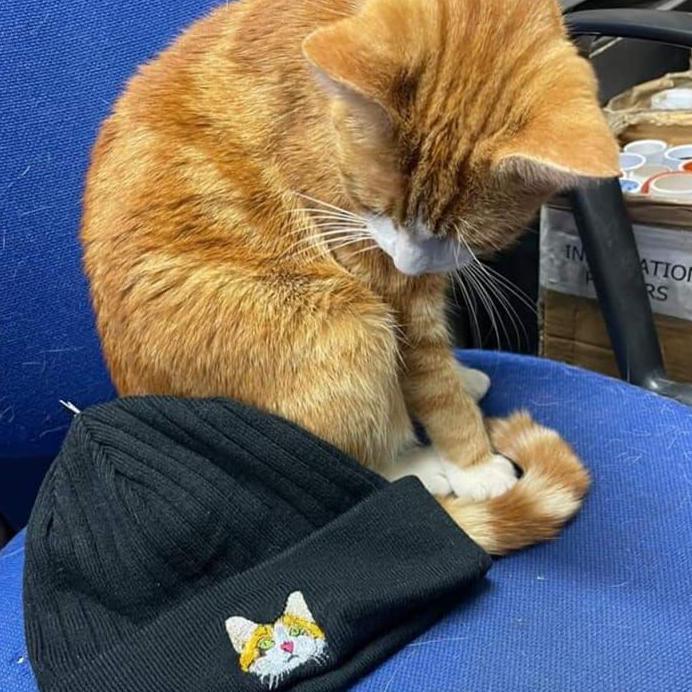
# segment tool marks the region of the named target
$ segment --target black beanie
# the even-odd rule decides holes
[[[344,689],[462,599],[465,587],[485,573],[491,563],[487,555],[458,529],[418,481],[409,477],[391,485],[326,443],[286,421],[231,401],[145,397],[120,400],[90,409],[76,416],[60,454],[45,477],[27,529],[24,587],[25,623],[29,656],[41,690],[71,692],[197,692],[284,689],[320,692]]]

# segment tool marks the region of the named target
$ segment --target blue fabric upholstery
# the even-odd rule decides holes
[[[594,488],[583,511],[558,541],[497,561],[484,584],[466,603],[356,686],[357,692],[510,692],[575,692],[582,689],[603,692],[645,692],[692,689],[692,620],[690,616],[692,555],[692,410],[624,384],[552,362],[500,354],[468,352],[464,362],[486,370],[494,384],[484,405],[488,414],[499,415],[527,406],[538,420],[561,431],[593,469]],[[27,692],[35,690],[23,642],[20,601],[23,540],[22,534],[0,554],[0,691]]]
[[[64,435],[70,417],[59,406],[58,399],[70,399],[83,406],[111,397],[112,392],[94,333],[86,285],[81,272],[77,237],[82,183],[90,148],[99,124],[135,67],[165,46],[186,25],[221,0],[123,2],[119,0],[57,3],[53,0],[5,0],[0,3],[0,58],[3,80],[0,90],[0,369],[0,510],[17,526],[25,521],[37,484]]]

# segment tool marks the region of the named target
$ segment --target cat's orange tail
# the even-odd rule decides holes
[[[441,504],[454,520],[475,541],[488,552],[495,555],[501,555],[554,537],[562,526],[577,512],[590,485],[590,477],[573,450],[556,432],[534,422],[528,413],[518,412],[506,419],[496,419],[488,421],[491,439],[498,452],[515,461],[524,471],[523,477],[507,493],[487,501],[472,503],[453,497],[440,498]]]

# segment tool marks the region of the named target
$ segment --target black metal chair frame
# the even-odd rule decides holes
[[[621,376],[626,381],[692,406],[692,385],[672,381],[666,375],[658,336],[641,269],[641,263],[632,227],[618,180],[610,179],[589,186],[573,190],[570,195],[578,228]],[[651,40],[692,49],[692,14],[651,10],[633,10],[613,9],[575,12],[565,16],[572,37],[601,36]],[[689,354],[692,359],[692,343]]]

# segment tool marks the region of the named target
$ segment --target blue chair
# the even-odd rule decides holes
[[[544,360],[501,354],[466,352],[464,362],[488,371],[494,385],[484,404],[488,415],[501,415],[520,407],[528,407],[539,421],[560,430],[592,468],[595,485],[583,511],[558,541],[497,561],[485,583],[458,609],[359,683],[358,691],[577,691],[692,690],[692,621],[690,617],[692,552],[692,409],[634,386]],[[219,0],[131,3],[110,0],[56,4],[47,0],[0,3],[0,58],[5,79],[0,94],[0,363],[0,510],[16,529],[24,525],[36,489],[71,420],[57,400],[70,398],[82,407],[114,396],[96,340],[77,240],[81,185],[89,151],[99,124],[135,66],[164,46],[181,29]],[[21,531],[0,553],[0,692],[36,691],[24,644],[21,599],[24,535]],[[687,393],[664,379],[645,301],[638,304],[638,320],[618,310],[620,293],[598,269],[604,243],[594,236],[589,250],[616,348],[635,324],[645,344],[634,381],[685,400]],[[575,205],[587,230],[605,206],[622,204],[608,183],[586,200],[575,192]],[[624,217],[618,216],[609,229],[622,247],[636,254]],[[602,33],[603,15],[596,21],[587,16],[579,31]],[[630,25],[654,27],[671,19],[640,17]],[[689,42],[690,26],[681,20],[674,41]],[[631,295],[641,293],[636,272],[626,277]]]

